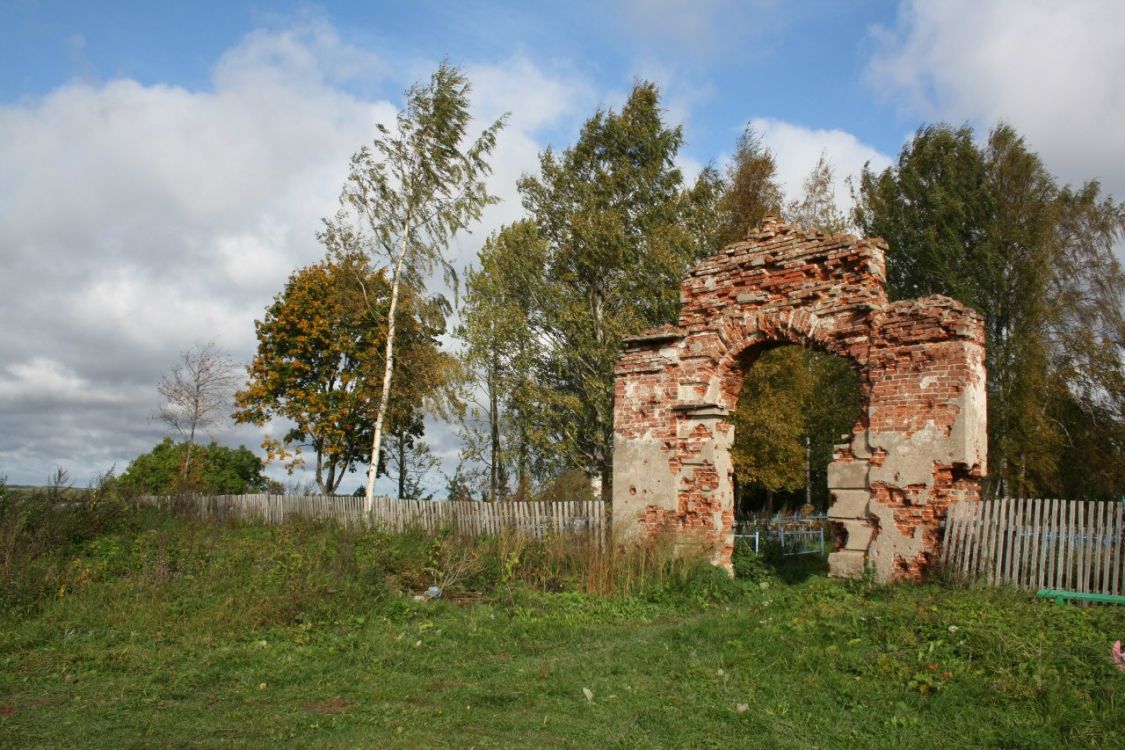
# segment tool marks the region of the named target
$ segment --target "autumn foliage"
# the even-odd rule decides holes
[[[305,450],[315,458],[315,478],[322,493],[335,493],[345,475],[366,459],[380,402],[386,315],[390,288],[383,269],[375,269],[361,256],[330,257],[294,272],[261,321],[255,322],[259,348],[248,368],[249,382],[236,396],[236,420],[264,425],[276,416],[290,420],[291,428],[279,437],[267,436],[263,444],[270,460],[283,460],[291,470],[303,465]],[[395,421],[408,421],[443,378],[445,356],[437,349],[436,338],[446,328],[442,307],[408,296],[407,304],[400,306],[397,323],[401,335],[396,360],[402,374],[393,387],[387,415],[394,430]]]

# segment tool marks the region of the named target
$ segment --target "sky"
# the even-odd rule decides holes
[[[81,485],[114,466],[119,471],[169,433],[157,419],[159,378],[194,344],[212,342],[247,363],[255,350],[254,324],[293,271],[322,257],[315,235],[322,217],[334,214],[350,155],[375,137],[375,123],[391,121],[409,84],[425,79],[443,59],[463,68],[472,83],[472,110],[480,126],[506,112],[511,116],[494,153],[490,189],[501,199],[471,232],[457,236],[450,250],[455,267],[467,268],[490,232],[523,215],[515,181],[536,171],[540,149],[573,145],[583,122],[599,108],[619,108],[638,79],[659,85],[667,123],[684,126],[679,165],[690,178],[707,164],[723,167],[745,127],[753,126],[776,156],[781,184],[792,197],[822,152],[836,169],[838,200],[848,207],[846,177],[890,165],[918,126],[931,122],[969,123],[982,139],[1000,121],[1014,126],[1060,180],[1075,184],[1097,177],[1106,192],[1125,198],[1125,4],[1114,0],[922,0],[833,2],[626,0],[554,3],[445,2],[265,3],[236,1],[175,3],[0,1],[0,476],[15,484],[41,484],[59,466]],[[425,437],[443,461],[428,485],[440,491],[461,447],[451,427],[430,419]],[[227,425],[213,434],[220,443],[257,449],[265,431],[279,438],[284,426]],[[362,472],[349,476],[340,490],[349,492],[362,482]],[[293,480],[275,465],[267,473],[283,482]]]

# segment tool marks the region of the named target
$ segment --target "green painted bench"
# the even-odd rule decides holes
[[[1057,605],[1064,604],[1066,600],[1087,601],[1112,604],[1125,605],[1125,596],[1081,592],[1053,589],[1039,589],[1036,595],[1041,598],[1054,599]]]

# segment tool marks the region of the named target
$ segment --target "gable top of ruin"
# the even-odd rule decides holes
[[[799,310],[825,321],[836,318],[839,333],[847,326],[857,336],[865,324],[881,326],[895,318],[926,319],[941,329],[944,336],[983,340],[983,317],[952,298],[936,295],[914,300],[889,301],[886,289],[886,242],[881,238],[866,238],[802,229],[769,216],[743,240],[725,246],[722,250],[691,268],[681,280],[681,312],[676,325],[662,325],[623,339],[625,350],[659,348],[723,326],[721,321],[766,316],[789,316]],[[934,330],[902,323],[902,332],[888,324],[886,333],[897,337],[934,336]]]
[[[694,278],[734,273],[742,281],[751,282],[757,277],[781,270],[789,270],[802,266],[822,268],[827,276],[839,281],[853,281],[857,271],[867,282],[884,286],[886,279],[885,264],[886,242],[881,238],[858,238],[849,234],[830,234],[816,230],[806,230],[768,216],[759,227],[750,231],[744,240],[729,244],[713,256],[697,264],[688,271],[682,283],[686,287],[691,286]]]
[[[744,311],[765,306],[803,307],[832,307],[838,311],[846,307],[876,308],[886,304],[885,242],[880,238],[860,238],[850,235],[807,230],[785,223],[774,217],[767,217],[759,227],[750,231],[744,240],[729,244],[717,253],[692,267],[681,281],[681,313],[677,325],[662,325],[624,339],[627,348],[650,346],[682,338],[733,306]]]

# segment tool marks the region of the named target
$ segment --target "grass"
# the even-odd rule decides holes
[[[203,525],[148,511],[89,538],[75,537],[20,563],[0,608],[0,746],[9,747],[758,747],[766,748],[853,747],[1123,747],[1125,677],[1109,663],[1110,643],[1125,635],[1125,615],[1121,608],[1058,606],[1015,591],[938,585],[885,587],[828,580],[818,560],[778,568],[754,557],[739,560],[740,579],[689,563],[671,563],[654,553],[644,564],[546,544],[354,532],[331,526]],[[444,579],[444,598],[415,602],[414,595]]]

